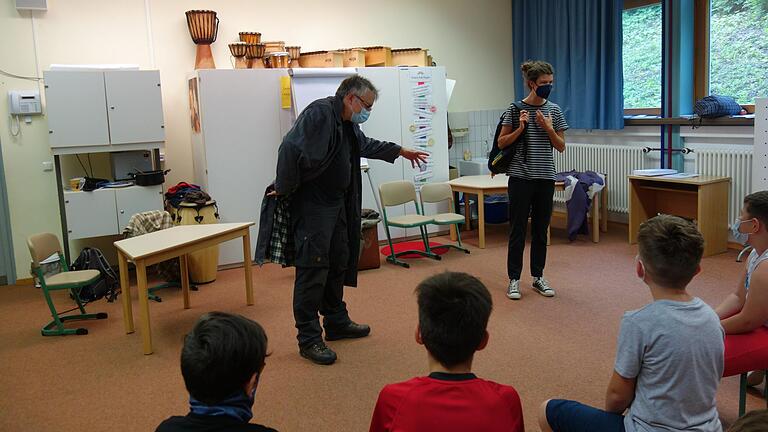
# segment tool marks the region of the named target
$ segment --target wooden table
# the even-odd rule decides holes
[[[497,175],[493,177],[489,175],[476,175],[461,177],[448,181],[454,193],[461,192],[467,194],[478,195],[478,230],[479,248],[485,249],[484,195],[508,194],[508,177],[504,175]],[[607,190],[605,186],[600,193],[600,199],[593,199],[591,208],[592,224],[592,238],[595,243],[599,242],[600,231],[607,232]],[[471,208],[465,204],[465,227],[470,228]],[[561,182],[555,182],[555,190],[565,190],[565,184]],[[465,198],[465,203],[469,202]]]
[[[142,339],[144,355],[153,353],[151,336],[146,268],[151,265],[177,257],[180,259],[182,292],[185,310],[190,307],[188,270],[188,254],[242,236],[243,245],[246,297],[247,305],[253,305],[252,274],[252,267],[249,228],[255,223],[232,223],[179,226],[115,242],[118,254],[125,331],[129,334],[134,332],[134,324],[131,301],[131,291],[128,270],[128,261],[134,262],[136,268]]]
[[[661,177],[628,176],[630,200],[629,207],[629,243],[634,244],[637,240],[640,224],[660,213],[675,215],[695,221],[705,240],[704,257],[727,251],[728,229],[728,217],[730,182],[730,177],[708,176],[701,176],[685,179]]]

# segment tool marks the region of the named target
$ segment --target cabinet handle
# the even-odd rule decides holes
[[[124,214],[126,212],[124,210],[120,210],[120,214]]]
[[[65,200],[65,204],[68,204],[69,202],[69,200]]]
[[[111,111],[112,110],[115,110],[115,107],[114,106],[110,106]]]

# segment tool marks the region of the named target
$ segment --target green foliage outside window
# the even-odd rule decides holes
[[[733,96],[740,104],[753,104],[756,97],[768,97],[768,0],[711,0],[710,37],[710,94]],[[661,98],[661,33],[662,25],[660,4],[623,11],[624,108],[638,108],[659,107]]]

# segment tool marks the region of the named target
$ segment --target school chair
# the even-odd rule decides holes
[[[440,203],[447,200],[450,209],[454,209],[453,200],[453,193],[449,183],[429,183],[422,186],[419,194],[421,203],[421,207],[426,216],[426,210],[425,203]],[[453,248],[469,254],[471,252],[462,246],[460,230],[460,225],[465,222],[465,217],[457,213],[439,213],[432,216],[433,220],[432,224],[443,226],[448,225],[455,229],[457,245],[450,244],[441,246],[438,246],[442,248]]]
[[[53,320],[46,324],[41,330],[42,336],[81,335],[89,334],[87,328],[66,329],[63,322],[77,320],[102,319],[108,318],[108,313],[86,313],[84,306],[81,301],[79,295],[82,288],[97,281],[101,275],[98,270],[91,270],[70,271],[63,255],[61,246],[57,237],[50,233],[42,233],[28,237],[27,242],[32,260],[32,269],[34,274],[38,279],[43,293],[51,313]],[[56,310],[49,291],[69,290],[76,303],[80,313],[78,314],[62,316]],[[61,272],[51,276],[46,277],[39,263],[54,254],[58,254]]]
[[[382,212],[390,253],[387,257],[388,262],[408,269],[410,265],[397,258],[404,255],[416,254],[440,261],[440,256],[432,252],[429,245],[426,226],[434,222],[434,219],[423,215],[416,198],[415,185],[410,181],[403,180],[384,183],[379,186],[379,192],[382,208]],[[392,241],[390,230],[390,226],[402,228],[418,228],[425,250],[410,250],[395,252]],[[411,202],[415,205],[416,214],[410,214],[388,217],[387,212],[387,207],[403,205]]]
[[[752,371],[765,371],[765,387],[763,393],[768,408],[768,328],[761,327],[751,332],[742,334],[730,334],[725,336],[725,366],[723,377],[740,375],[739,402],[739,418],[746,413],[747,376]]]

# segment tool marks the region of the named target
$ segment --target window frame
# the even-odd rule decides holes
[[[694,88],[692,104],[709,94],[710,52],[710,0],[694,1]],[[644,114],[649,115],[661,115],[661,106],[657,107],[625,108],[623,114],[628,115]],[[661,3],[661,0],[623,0],[623,9],[626,10],[648,6]],[[755,113],[755,104],[740,105],[745,108],[748,113]]]

